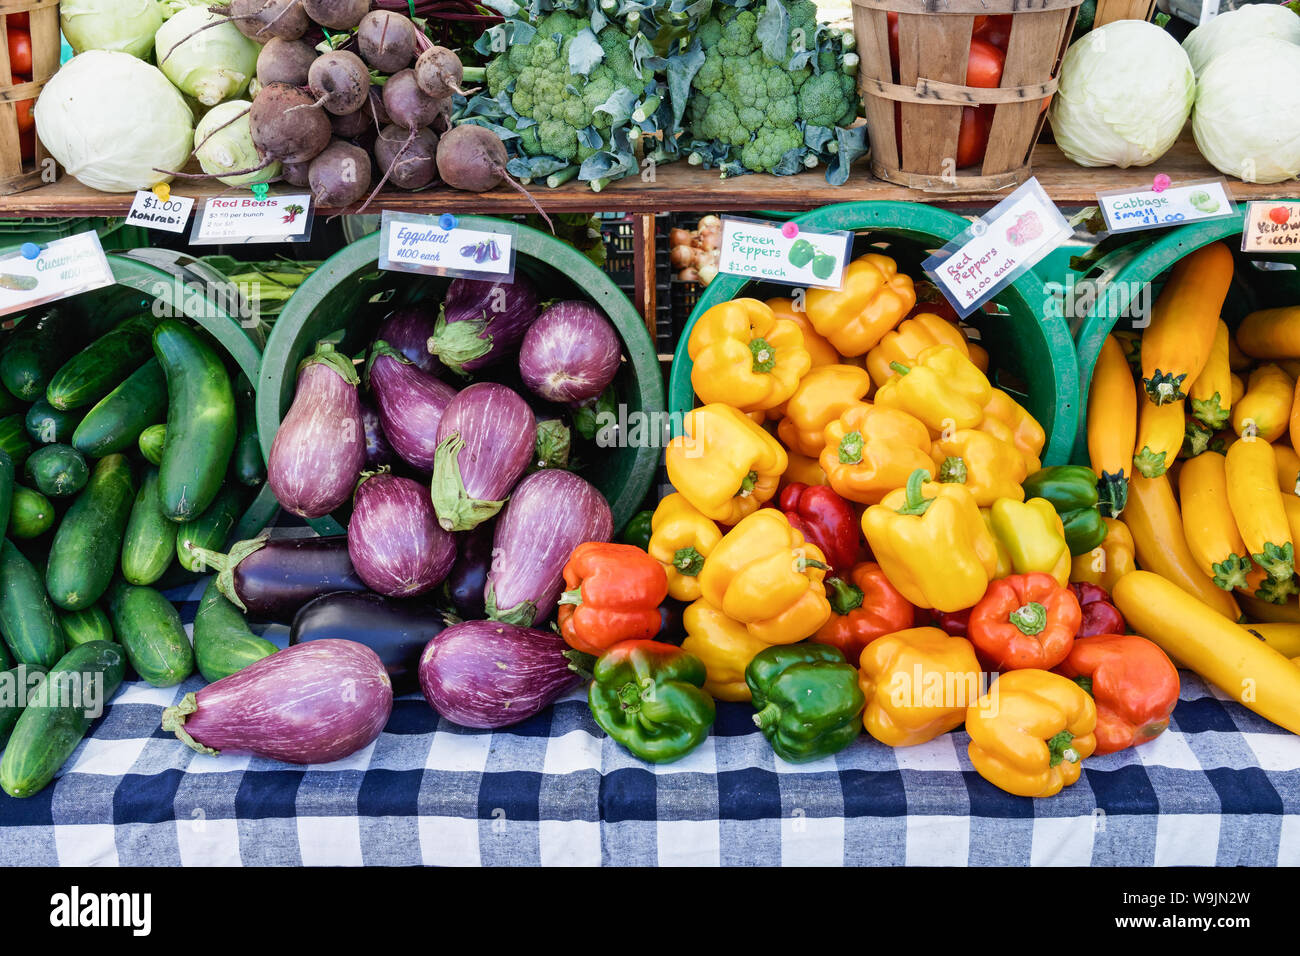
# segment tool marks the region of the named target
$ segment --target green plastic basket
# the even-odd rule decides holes
[[[298,289],[277,318],[265,350],[257,400],[258,422],[264,456],[268,457],[275,433],[294,396],[297,366],[323,340],[334,340],[345,354],[357,355],[367,346],[376,323],[393,308],[431,297],[440,301],[449,279],[379,269],[380,233],[371,233],[351,243],[326,261]],[[516,270],[536,279],[542,294],[549,298],[583,298],[600,307],[622,337],[626,359],[614,382],[617,399],[630,415],[645,414],[652,423],[663,419],[664,396],[655,347],[642,319],[628,299],[599,268],[567,244],[532,228],[516,224]],[[605,449],[585,445],[577,451],[583,463],[580,473],[600,489],[610,503],[615,529],[621,528],[640,507],[652,484],[661,446],[653,439],[640,445]],[[309,521],[318,534],[339,534],[345,529],[345,512]],[[500,220],[461,215],[460,226],[471,229],[491,229],[500,225]],[[658,435],[657,429],[647,428],[642,433]]]
[[[1000,314],[976,312],[966,320],[981,331],[981,344],[990,352],[992,380],[1017,396],[1045,429],[1047,440],[1043,457],[1044,465],[1067,462],[1078,426],[1078,386],[1076,360],[1068,326],[1050,306],[1043,283],[1031,269],[995,298]],[[831,205],[791,218],[792,222],[815,229],[858,231],[857,254],[861,254],[868,244],[893,257],[913,273],[927,255],[950,241],[971,225],[967,219],[937,207],[914,203],[865,201]],[[690,378],[693,364],[687,352],[687,341],[696,320],[713,305],[741,296],[765,297],[787,294],[789,288],[767,285],[731,275],[719,275],[706,287],[687,324],[674,356],[669,392],[674,427],[680,428],[680,416],[696,404]]]

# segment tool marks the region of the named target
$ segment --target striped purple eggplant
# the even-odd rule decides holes
[[[439,424],[448,405],[457,394],[456,389],[420,369],[381,339],[372,345],[367,375],[384,434],[396,454],[413,467],[426,474],[433,469]]]
[[[390,597],[410,597],[430,591],[446,578],[456,558],[456,546],[453,536],[439,525],[426,489],[414,480],[383,473],[363,478],[357,489],[347,535],[349,555],[358,574],[371,590]]]
[[[428,339],[427,349],[449,368],[460,373],[469,373],[497,362],[515,350],[528,328],[542,312],[536,287],[523,275],[517,273],[510,284],[481,280],[458,278],[450,283],[434,332]]]
[[[468,386],[455,396],[442,417],[437,434],[437,451],[433,467],[431,497],[440,525],[449,531],[468,531],[497,513],[533,458],[537,431],[534,412],[520,395],[505,385],[483,382]]]
[[[419,681],[426,700],[440,716],[463,727],[490,729],[512,725],[532,717],[579,684],[584,675],[562,637],[552,632],[493,621],[469,621],[447,628],[429,642],[419,662]]]
[[[393,696],[391,681],[377,653],[362,644],[345,640],[322,640],[299,644],[277,652],[199,690],[185,695],[179,704],[163,711],[162,727],[202,754],[246,753],[297,764],[325,763],[343,758],[369,745],[379,736],[391,713]]]
[[[268,482],[284,510],[310,519],[326,515],[347,501],[365,462],[364,430],[357,388],[359,380],[351,361],[328,343],[321,343],[313,355],[300,364],[293,403],[276,431],[268,461]]]
[[[621,340],[614,328],[598,308],[586,301],[562,301],[550,305],[527,330],[519,351],[519,369],[524,382],[533,393],[549,401],[559,403],[575,403],[595,398],[612,382],[619,368],[621,355]]]
[[[493,545],[493,558],[486,585],[485,603],[489,618],[525,626],[547,620],[554,610],[563,587],[562,571],[575,547],[585,541],[609,541],[612,535],[612,516],[608,503],[596,488],[572,472],[548,469],[531,474],[520,481],[497,522]]]
[[[427,348],[428,339],[433,335],[436,327],[437,312],[415,305],[396,309],[383,319],[376,331],[375,340],[384,342],[412,362],[423,371],[435,376],[445,372],[445,367]]]
[[[383,432],[382,425],[378,412],[372,403],[363,397],[361,401],[362,419],[365,437],[365,469],[376,470],[383,466],[390,466],[396,461],[397,457]]]

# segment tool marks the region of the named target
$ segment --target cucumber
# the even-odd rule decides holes
[[[158,470],[150,467],[135,498],[122,543],[121,560],[122,575],[132,585],[152,585],[168,570],[176,554],[178,530],[182,527],[166,518],[162,513],[160,504]]]
[[[150,336],[160,320],[147,312],[128,319],[71,357],[52,377],[46,389],[45,396],[50,405],[59,410],[75,409],[97,402],[148,360]]]
[[[15,469],[21,468],[35,447],[26,431],[25,415],[20,412],[0,418],[0,449],[7,453],[11,459]]]
[[[8,532],[8,528],[15,484],[15,469],[11,458],[4,451],[0,451],[0,537],[4,537]]]
[[[194,668],[194,655],[177,610],[161,593],[151,587],[127,585],[119,579],[110,587],[108,606],[112,626],[132,666],[142,679],[157,687],[174,686],[190,676]]]
[[[223,487],[210,507],[200,516],[180,524],[175,539],[175,551],[182,565],[188,570],[199,573],[211,571],[204,560],[191,550],[191,546],[213,551],[224,551],[224,546],[243,509],[244,488],[237,484],[228,484]]]
[[[236,413],[231,381],[218,353],[193,329],[177,320],[162,320],[153,334],[154,350],[166,374],[168,387],[168,409],[166,438],[160,468],[161,496],[164,514],[178,522],[200,516],[213,503],[224,480],[236,440]]]
[[[140,435],[138,441],[139,450],[145,459],[155,466],[161,465],[166,436],[166,424],[158,424],[146,428]]]
[[[116,454],[100,459],[85,488],[72,504],[59,525],[52,542],[46,572],[47,590],[54,603],[65,610],[77,610],[91,605],[104,594],[118,565],[124,533],[135,494],[135,487],[129,462],[122,454]]]
[[[43,494],[20,485],[13,485],[12,498],[8,511],[8,535],[13,538],[24,540],[37,538],[44,534],[53,526],[56,516],[53,504]]]
[[[77,611],[58,612],[68,648],[98,640],[110,642],[114,642],[114,635],[111,624],[104,610],[97,604]]]
[[[25,467],[26,476],[42,494],[52,498],[66,497],[77,494],[85,485],[89,477],[90,471],[85,459],[80,452],[66,444],[49,444],[38,448],[27,460]]]
[[[77,348],[81,340],[73,335],[70,320],[57,311],[53,310],[37,318],[25,318],[0,355],[0,380],[11,395],[29,403],[43,396],[48,383],[54,374]]]
[[[16,662],[52,667],[64,653],[65,639],[61,624],[36,567],[7,539],[0,543],[0,631]]]
[[[81,417],[77,411],[66,412],[55,409],[42,398],[28,409],[25,418],[25,423],[28,434],[37,444],[67,443],[77,427]]]
[[[266,471],[257,429],[255,409],[255,394],[246,376],[241,373],[236,380],[235,393],[238,427],[238,436],[232,459],[232,474],[241,484],[252,487],[258,486],[266,479]]]
[[[142,432],[149,426],[163,421],[166,416],[167,395],[165,375],[156,359],[151,358],[89,410],[76,428],[71,440],[73,447],[92,457],[101,457],[108,454],[126,451],[134,445]]]
[[[0,763],[0,786],[12,797],[28,797],[42,790],[55,776],[88,731],[90,724],[121,685],[125,670],[125,656],[120,646],[106,642],[91,642],[72,649],[56,663],[17,721]]]
[[[4,746],[25,707],[32,684],[33,675],[39,674],[43,676],[47,673],[46,668],[33,665],[19,665],[12,668],[6,667],[0,674],[0,747]]]
[[[198,608],[193,626],[193,648],[198,670],[203,678],[210,683],[225,677],[279,650],[276,645],[252,633],[239,609],[220,593],[215,576],[210,579]]]

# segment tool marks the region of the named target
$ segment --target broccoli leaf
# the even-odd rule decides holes
[[[586,28],[573,37],[569,50],[568,61],[570,73],[586,76],[604,59],[604,51],[597,39],[595,34],[590,28]]]
[[[830,127],[811,125],[804,126],[804,140],[806,147],[820,154],[834,137],[834,132]]]
[[[667,85],[672,106],[673,124],[674,129],[680,128],[688,103],[691,83],[696,74],[705,61],[706,57],[697,39],[687,51],[670,57],[667,62]]]
[[[474,49],[485,57],[506,51],[512,44],[529,44],[536,32],[535,27],[521,20],[508,19],[503,23],[495,25],[486,30],[474,43]]]
[[[835,132],[838,145],[838,149],[828,166],[826,177],[827,182],[833,186],[843,185],[848,179],[850,166],[853,161],[867,152],[867,128],[864,123],[851,128],[836,128]]]
[[[806,147],[795,147],[785,152],[780,160],[772,170],[773,174],[778,176],[793,175],[803,171],[804,167],[802,159]]]
[[[622,88],[617,90],[603,103],[593,109],[593,113],[604,113],[609,115],[613,126],[621,125],[630,119],[637,100],[637,94],[629,88]],[[597,146],[601,145],[598,133],[597,142],[590,145]]]
[[[485,5],[495,10],[506,17],[513,17],[520,13],[522,8],[512,0],[481,0]]]
[[[480,117],[476,116],[465,119],[464,122],[484,127],[494,133],[504,142],[518,138],[518,133]]]
[[[591,149],[598,149],[605,143],[601,134],[594,126],[588,126],[578,131],[578,138],[580,143],[584,146]]]
[[[551,174],[567,167],[569,163],[554,157],[542,155],[530,157],[520,156],[510,159],[506,166],[507,172],[519,179],[530,179],[538,182]]]
[[[789,14],[782,2],[768,2],[763,12],[759,17],[754,32],[754,37],[761,42],[764,54],[771,60],[778,63],[785,60],[789,39]]]

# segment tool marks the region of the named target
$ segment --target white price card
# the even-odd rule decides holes
[[[793,222],[784,223],[727,216],[723,216],[718,271],[747,278],[801,287],[840,289],[843,283],[844,270],[852,250],[853,232],[809,230]]]
[[[1300,201],[1275,200],[1271,201],[1253,201],[1248,203],[1241,247],[1243,252],[1300,252]]]
[[[1031,268],[1072,234],[1071,227],[1034,178],[1030,179],[935,254],[922,263],[923,270],[931,275],[962,318],[969,315]]]
[[[42,304],[113,284],[115,280],[102,248],[98,234],[91,231],[53,241],[45,245],[29,243],[0,256],[0,315],[6,315]]]
[[[517,231],[509,222],[492,223],[476,218],[464,224],[451,213],[438,216],[397,213],[386,210],[382,212],[379,263],[381,269],[457,277],[491,279],[508,284],[513,282]]]
[[[170,193],[165,200],[152,191],[138,190],[136,194],[125,222],[128,225],[179,233],[184,231],[195,201],[192,197],[181,197]]]
[[[197,215],[190,237],[190,244],[239,244],[273,242],[304,242],[310,238],[313,222],[311,194],[269,195],[263,200],[249,193],[214,197],[206,200]]]
[[[1108,231],[1113,233],[1175,226],[1197,221],[1230,217],[1236,214],[1237,210],[1223,178],[1167,185],[1162,189],[1151,187],[1139,190],[1110,190],[1097,193],[1099,203]]]

